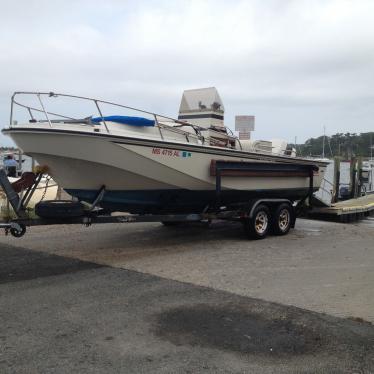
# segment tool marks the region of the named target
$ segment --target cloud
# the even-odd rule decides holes
[[[0,121],[5,124],[9,116],[9,97],[14,90],[52,90],[103,98],[175,116],[183,89],[208,86],[217,86],[225,103],[227,123],[231,126],[236,113],[256,115],[256,138],[266,138],[270,134],[290,140],[296,135],[301,139],[320,134],[324,124],[330,132],[351,130],[356,132],[372,130],[374,87],[374,25],[372,21],[374,1],[325,0],[301,1],[274,0],[266,1],[145,1],[139,2],[113,1],[20,1],[1,4],[2,22],[0,26]]]

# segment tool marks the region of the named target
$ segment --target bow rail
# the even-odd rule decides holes
[[[103,114],[102,105],[109,105],[151,116],[155,122],[155,126],[158,127],[161,139],[164,139],[162,130],[166,130],[184,135],[188,142],[190,137],[196,136],[198,140],[204,142],[209,139],[211,145],[220,145],[219,141],[211,137],[205,137],[200,133],[209,130],[212,135],[216,134],[222,136],[222,132],[211,129],[204,128],[185,121],[181,121],[168,116],[162,115],[136,108],[112,102],[89,97],[74,95],[51,92],[17,91],[11,96],[11,106],[9,127],[13,127],[14,107],[20,107],[26,109],[32,122],[36,122],[34,112],[40,113],[44,114],[45,120],[38,120],[38,122],[48,122],[50,127],[55,123],[80,123],[92,125],[91,117],[82,118],[76,118],[53,112],[47,111],[43,101],[42,97],[56,98],[61,97],[82,100],[92,102],[101,118],[107,133],[111,133]],[[24,104],[15,98],[23,95],[32,96],[36,96],[40,105],[39,108]],[[230,128],[224,127],[227,131],[226,135],[229,139],[238,143],[241,150],[242,148],[239,138],[234,135]],[[182,130],[183,126],[189,126],[194,129],[195,134]],[[163,120],[177,125],[176,127],[159,122]],[[57,117],[61,119],[51,119],[50,116]]]

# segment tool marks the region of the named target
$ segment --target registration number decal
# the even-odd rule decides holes
[[[152,154],[157,155],[159,155],[173,157],[188,158],[192,156],[191,152],[177,150],[158,148],[153,148],[152,150]]]

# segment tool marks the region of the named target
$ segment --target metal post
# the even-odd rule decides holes
[[[362,190],[361,192],[363,183],[362,178],[363,159],[362,157],[358,157],[357,166],[357,180],[356,197],[357,197],[361,196]]]
[[[10,118],[10,122],[9,126],[12,127],[13,118],[13,114],[14,98],[15,94],[13,94],[11,98],[11,105]]]
[[[98,104],[97,100],[94,100],[94,101],[99,113],[102,120],[106,129],[107,133],[109,133],[109,130],[105,120],[104,119],[103,115]]]
[[[36,179],[33,186],[28,189],[26,193],[21,202],[21,206],[26,207],[30,201],[33,195],[41,180],[43,176],[43,174],[39,174]]]
[[[49,123],[50,127],[52,127],[52,124],[46,111],[40,96],[40,93],[38,93],[37,96],[38,98],[40,103],[45,115],[47,120]]]
[[[340,157],[334,157],[334,168],[333,187],[333,194],[332,203],[333,203],[337,202],[339,198],[340,182]]]
[[[19,148],[18,153],[18,165],[17,170],[18,168],[17,172],[18,171],[17,175],[18,177],[18,173],[22,171],[22,160],[23,162],[22,156],[22,152]]]
[[[221,202],[221,170],[217,165],[216,167],[216,209],[219,209]]]
[[[314,172],[313,167],[310,167],[309,170],[309,194],[308,199],[309,207],[312,207],[313,189],[314,181],[313,182]]]
[[[164,140],[163,133],[162,135],[162,130],[157,118],[157,115],[155,114],[154,113],[155,123],[158,128],[160,135],[161,139]]]
[[[30,108],[27,108],[28,111],[30,115],[31,119],[31,120],[35,120],[35,119]]]
[[[355,157],[354,156],[351,160],[350,169],[350,196],[351,198],[355,198],[356,196],[356,178],[357,172],[356,165],[357,161]]]

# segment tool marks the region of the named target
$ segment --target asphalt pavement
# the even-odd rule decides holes
[[[116,225],[106,225],[82,237],[80,227],[54,227],[38,229],[21,240],[1,237],[0,244],[0,373],[360,373],[374,373],[374,327],[371,322],[359,315],[342,318],[331,313],[323,313],[278,302],[265,301],[256,287],[256,297],[241,294],[240,282],[251,286],[259,280],[249,273],[247,278],[234,276],[237,261],[255,261],[262,270],[270,266],[269,257],[278,258],[278,266],[273,271],[275,280],[279,278],[279,262],[283,266],[276,243],[288,253],[296,247],[285,248],[312,230],[331,230],[336,233],[345,226],[332,226],[305,221],[299,229],[284,238],[270,238],[260,242],[249,242],[240,237],[235,226],[214,226],[206,231],[201,228],[169,229],[156,225],[127,226],[120,235]],[[173,278],[178,271],[183,279],[192,270],[192,260],[195,255],[195,268],[209,269],[205,279],[209,286],[193,283],[193,275],[187,283]],[[223,289],[218,277],[221,260],[231,258],[225,279],[231,279],[231,290]],[[143,271],[125,268],[124,264],[160,271],[163,262],[163,277]],[[370,264],[371,252],[369,247],[360,251],[360,261]],[[197,260],[202,258],[201,243],[205,245],[207,258],[202,266]],[[180,255],[180,262],[168,274],[167,270],[176,260],[176,254]],[[294,267],[309,261],[299,255]],[[366,230],[347,225],[344,230],[363,230],[364,239]],[[265,259],[260,263],[257,251],[261,247]],[[195,270],[196,283],[202,283],[203,277]],[[264,295],[269,297],[270,282],[264,289]],[[197,233],[202,234],[205,240],[199,240]],[[321,250],[316,250],[315,255],[321,257]],[[317,243],[323,239],[313,235]],[[246,255],[240,246],[247,246]],[[296,279],[299,274],[290,272]],[[237,273],[244,270],[237,266]],[[90,246],[93,252],[88,256]],[[300,280],[299,287],[305,286]],[[209,266],[209,256],[213,256]]]

